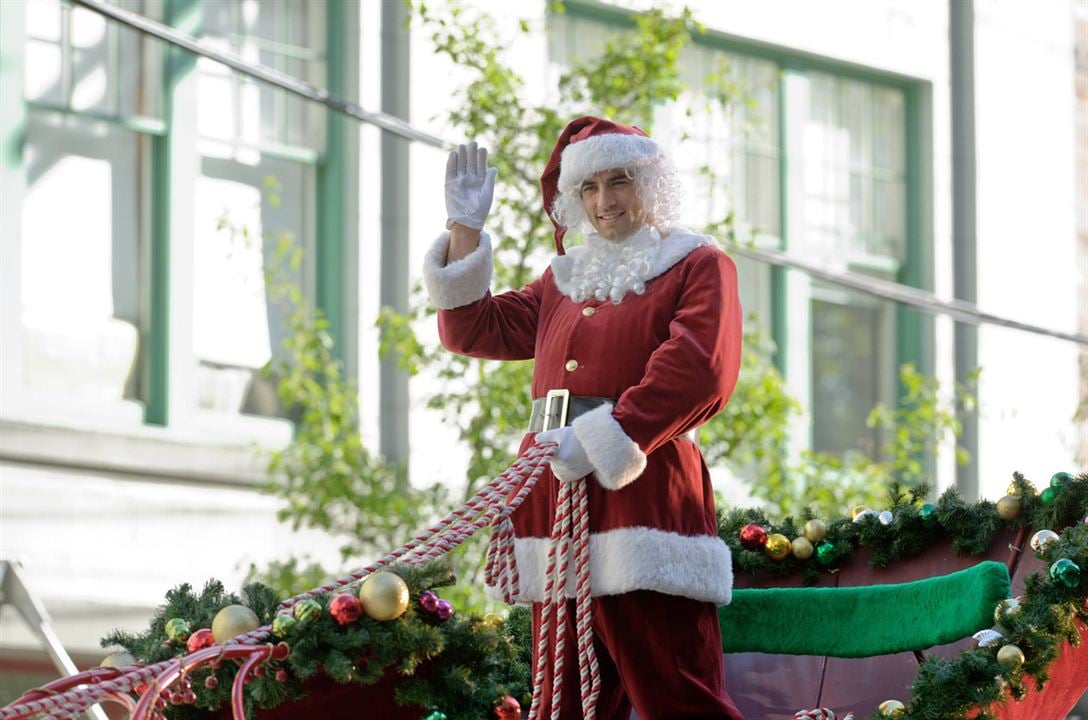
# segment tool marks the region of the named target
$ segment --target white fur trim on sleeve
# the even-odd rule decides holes
[[[478,247],[463,259],[446,264],[450,238],[449,231],[441,234],[424,257],[423,274],[424,282],[431,300],[438,309],[448,310],[468,305],[484,297],[490,287],[493,269],[492,248],[489,235],[482,231]]]
[[[598,482],[607,489],[616,490],[623,488],[638,478],[646,467],[647,459],[641,449],[624,431],[612,415],[612,404],[605,404],[576,418],[572,424],[576,436],[583,447],[590,462],[594,467]]]

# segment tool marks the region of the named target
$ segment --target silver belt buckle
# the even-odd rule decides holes
[[[555,399],[560,399],[562,403],[562,407],[559,413],[558,424],[554,427],[565,427],[568,413],[570,392],[569,389],[554,389],[548,391],[545,398],[544,413],[542,431],[546,431],[553,428],[549,427],[549,421],[552,415],[552,404]]]

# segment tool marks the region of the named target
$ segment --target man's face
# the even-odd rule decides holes
[[[637,191],[637,183],[622,169],[613,169],[597,173],[584,181],[580,189],[582,204],[587,217],[597,232],[608,240],[617,241],[625,239],[645,223],[646,214]]]

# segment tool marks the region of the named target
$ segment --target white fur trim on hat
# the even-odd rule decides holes
[[[605,488],[611,490],[621,489],[638,478],[645,469],[647,461],[645,453],[625,432],[612,415],[612,404],[604,404],[576,418],[572,424],[575,435],[584,448],[587,457],[594,468],[597,480]]]
[[[632,527],[591,534],[589,547],[591,596],[620,594],[636,590],[649,590],[722,605],[730,603],[733,578],[730,549],[719,537],[711,535],[692,536],[646,527]],[[515,538],[515,555],[519,579],[518,603],[543,602],[549,540],[545,538]],[[575,563],[572,557],[568,564],[567,595],[574,598],[576,588]],[[496,588],[488,586],[488,594],[501,600]]]
[[[577,189],[586,179],[599,172],[616,168],[625,168],[638,162],[651,159],[661,154],[659,146],[651,138],[639,135],[615,133],[599,134],[569,145],[564,149],[561,157],[558,187],[560,192],[567,193]]]
[[[450,232],[443,232],[424,257],[423,274],[424,282],[431,300],[438,309],[448,310],[468,305],[484,297],[490,287],[493,269],[492,248],[489,236],[486,232],[481,232],[478,247],[463,258],[446,264],[450,240]]]

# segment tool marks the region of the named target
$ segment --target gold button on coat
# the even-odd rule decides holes
[[[588,306],[582,309],[583,316],[589,317],[595,315],[595,308]]]
[[[569,359],[565,364],[565,369],[571,372],[575,371],[578,367],[578,362],[573,359]]]

